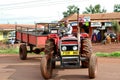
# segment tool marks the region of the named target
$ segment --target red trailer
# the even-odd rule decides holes
[[[58,24],[56,23],[37,23],[34,28],[27,27],[17,26],[16,27],[16,41],[20,41],[21,44],[19,48],[20,59],[24,60],[28,57],[27,56],[28,51],[30,54],[30,52],[34,52],[34,53],[38,54],[42,51],[40,50],[43,50],[45,45],[45,41],[46,41],[48,37],[49,29],[48,27],[54,26]],[[44,28],[42,28],[38,27],[39,24],[43,25]],[[28,47],[29,45],[29,51],[28,49],[27,45]]]

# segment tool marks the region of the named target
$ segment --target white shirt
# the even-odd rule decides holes
[[[72,34],[72,30],[73,30],[71,25],[69,23],[67,26],[67,32],[65,33],[70,34]]]

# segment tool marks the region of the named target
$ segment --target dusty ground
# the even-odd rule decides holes
[[[18,58],[18,55],[1,55],[0,58],[0,80],[44,80],[41,75],[40,68],[40,57],[37,55],[29,55],[27,60],[23,61]],[[114,59],[116,58],[98,58],[98,74],[96,78],[92,80],[120,80],[120,76],[119,78],[120,72],[120,66],[119,62],[120,64],[120,59],[118,58]],[[56,69],[54,69],[53,74],[53,76],[51,80],[74,80],[72,79],[79,80],[89,80],[88,77],[88,69],[84,69],[80,68],[81,69],[60,69],[59,67]]]
[[[28,55],[28,59],[23,61],[19,59],[19,58],[18,54],[6,55],[2,55],[4,54],[0,55],[0,80],[45,80],[42,77],[40,70],[40,55]],[[96,78],[91,80],[120,80],[120,58],[98,58],[98,73]],[[89,80],[88,77],[88,69],[81,69],[83,68],[77,69],[62,69],[58,67],[56,70],[55,68],[53,72],[53,76],[51,80],[74,80],[72,79],[79,80]],[[120,51],[120,44],[113,44],[105,45],[97,44],[93,44],[93,48],[94,52],[109,52]]]
[[[95,43],[97,44],[93,44],[93,51],[96,52],[105,52],[109,53],[117,51],[120,51],[120,43],[115,43],[109,44],[103,45],[105,44]]]

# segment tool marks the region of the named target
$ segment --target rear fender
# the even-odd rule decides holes
[[[89,38],[89,34],[85,33],[81,33],[80,36],[82,38]]]
[[[55,40],[55,44],[57,44],[59,40],[59,36],[56,34],[49,34],[48,37],[49,40],[51,38]]]
[[[59,36],[56,34],[49,34],[48,37],[48,39],[51,39],[49,38],[54,39],[56,47],[56,50],[58,50],[58,47],[59,43],[58,45],[59,41]]]

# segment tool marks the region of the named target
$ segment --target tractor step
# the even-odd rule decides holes
[[[80,57],[80,61],[85,61],[89,59],[85,57]]]
[[[78,65],[66,65],[62,66],[62,64],[60,68],[65,68],[63,69],[67,68],[65,69],[76,68],[80,68],[80,66]]]

